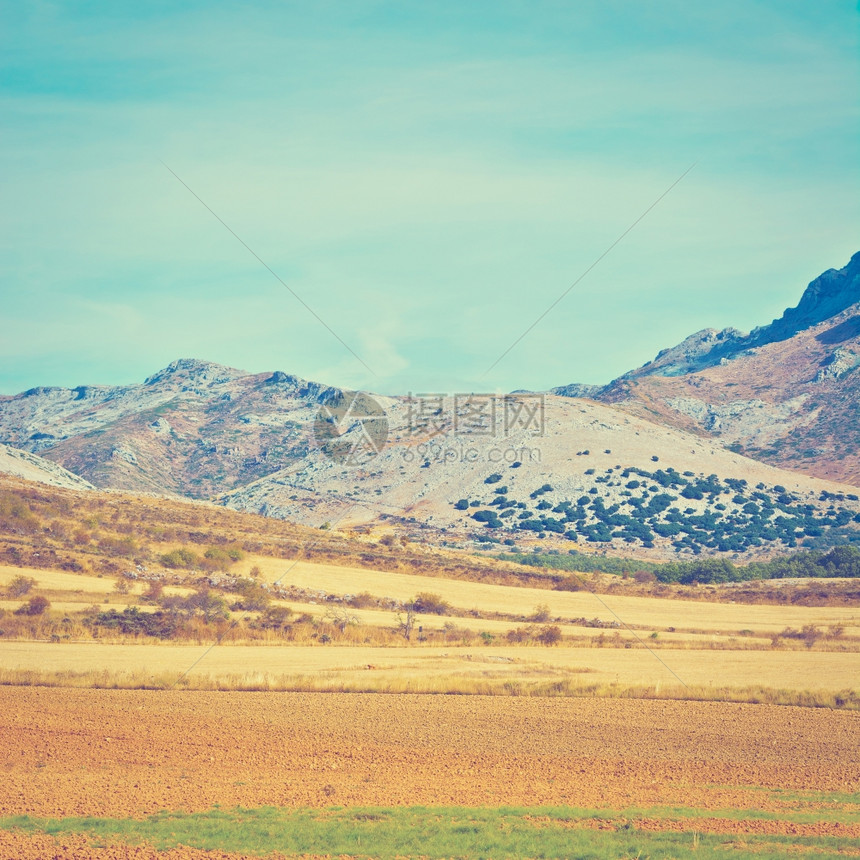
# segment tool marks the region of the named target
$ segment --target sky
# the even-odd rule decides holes
[[[0,394],[41,385],[124,384],[139,382],[178,357],[195,357],[255,372],[280,370],[330,384],[385,393],[538,390],[573,382],[603,384],[701,329],[765,325],[798,301],[806,284],[827,268],[841,268],[860,247],[860,15],[855,1],[727,0],[719,5],[670,0],[511,0],[203,2],[53,2],[0,0]]]

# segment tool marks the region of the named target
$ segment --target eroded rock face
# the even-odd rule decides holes
[[[815,378],[815,382],[822,382],[831,379],[839,379],[847,373],[857,369],[860,364],[860,356],[852,350],[843,347],[839,347],[829,356],[825,359],[821,368]]]

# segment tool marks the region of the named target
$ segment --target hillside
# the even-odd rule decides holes
[[[660,423],[709,437],[749,456],[786,469],[851,484],[860,484],[860,423],[857,416],[860,393],[860,254],[856,254],[842,270],[829,270],[810,283],[797,306],[786,311],[781,318],[746,335],[733,329],[700,331],[672,349],[664,350],[652,361],[602,387],[570,385],[554,389],[554,393],[575,397],[588,397]]]
[[[55,486],[73,489],[93,489],[92,485],[88,482],[53,462],[24,451],[0,444],[0,473]]]
[[[116,388],[36,389],[0,401],[0,425],[6,441],[27,448],[100,487],[213,500],[228,507],[313,526],[384,526],[438,545],[446,543],[472,548],[504,542],[510,547],[634,551],[656,559],[679,553],[771,554],[797,546],[813,548],[857,540],[857,495],[850,486],[814,479],[748,459],[694,433],[665,427],[609,405],[548,395],[477,395],[470,401],[448,397],[430,404],[411,399],[362,395],[360,407],[374,411],[380,451],[365,434],[365,424],[344,412],[342,425],[328,403],[337,390],[278,372],[251,375],[207,362],[180,359],[139,385]],[[342,457],[354,441],[361,444],[358,458]]]
[[[860,504],[853,488],[780,470],[735,453],[696,435],[659,426],[602,404],[551,396],[545,398],[543,434],[530,429],[514,429],[506,436],[457,435],[452,401],[442,403],[442,419],[434,436],[409,433],[409,403],[399,400],[389,405],[390,438],[384,450],[362,468],[347,467],[313,450],[301,463],[221,496],[219,501],[234,508],[316,525],[340,526],[382,522],[398,529],[421,529],[423,540],[467,545],[504,543],[522,548],[594,549],[611,547],[656,557],[677,553],[771,553],[795,546],[823,546],[860,538]]]
[[[251,375],[218,364],[181,358],[139,384],[119,387],[35,388],[15,396],[0,398],[0,441],[52,460],[97,486],[206,498],[267,474],[308,454],[311,423],[320,402],[332,389],[280,372]]]

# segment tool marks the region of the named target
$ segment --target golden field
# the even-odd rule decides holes
[[[481,692],[514,695],[633,695],[790,701],[855,707],[860,669],[860,607],[842,598],[841,605],[803,605],[810,591],[804,583],[782,583],[752,595],[731,586],[668,586],[608,575],[580,575],[574,591],[554,590],[560,574],[385,540],[322,532],[197,504],[31,487],[21,482],[4,496],[6,531],[0,575],[0,680],[6,683],[323,690]],[[103,625],[105,611],[127,611],[177,623],[164,635]],[[403,627],[410,603],[429,594],[441,608],[415,614],[410,631]],[[33,597],[49,608],[31,617],[23,611]],[[818,579],[816,596],[846,586]],[[11,593],[22,577],[27,580],[24,593]]]

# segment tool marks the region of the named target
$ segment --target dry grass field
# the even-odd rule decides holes
[[[810,651],[787,652],[664,650],[523,646],[475,647],[412,646],[408,647],[273,645],[201,645],[10,642],[0,644],[0,680],[12,681],[18,672],[22,678],[58,675],[72,680],[76,672],[103,685],[114,682],[124,686],[172,685],[195,686],[368,691],[523,692],[545,689],[549,695],[582,690],[585,695],[605,690],[646,688],[683,698],[722,698],[735,691],[770,689],[796,693],[836,693],[857,688],[858,655]]]
[[[674,627],[678,630],[704,630],[710,632],[724,632],[750,629],[763,634],[778,632],[787,626],[800,627],[809,624],[824,626],[843,625],[847,634],[860,634],[860,607],[819,607],[748,605],[731,603],[685,601],[584,591],[568,592],[490,584],[437,577],[429,584],[426,577],[403,573],[299,561],[286,564],[281,560],[253,557],[243,562],[245,570],[257,565],[267,581],[343,595],[365,592],[406,602],[424,590],[436,593],[464,615],[473,610],[518,616],[531,614],[538,605],[546,605],[553,617],[595,617],[608,622],[617,621],[638,629],[661,630]]]
[[[320,595],[312,602],[276,600],[272,603],[308,619],[306,637],[289,643],[275,635],[262,642],[243,638],[227,625],[228,638],[181,643],[103,632],[96,641],[51,634],[52,641],[4,636],[0,641],[0,679],[7,683],[272,689],[490,693],[508,695],[609,695],[806,702],[854,707],[860,667],[860,610],[850,607],[775,606],[669,600],[664,598],[558,591],[433,578],[433,592],[450,605],[444,615],[418,614],[410,641],[396,631],[398,611],[335,605],[349,616],[341,632],[331,621],[332,606],[325,596],[371,595],[375,600],[406,603],[427,586],[428,578],[404,573],[251,556],[241,561],[241,573],[256,568],[260,579]],[[4,566],[0,568],[0,588],[9,588],[16,577],[27,576],[35,583],[29,593],[45,595],[60,623],[85,616],[92,606],[120,611],[130,606],[151,614],[160,608],[141,599],[147,583],[126,581],[118,592],[116,578],[60,571]],[[838,637],[811,642],[769,639],[786,628],[810,628],[841,631]],[[541,629],[556,623],[561,636],[552,648],[531,637],[517,643],[514,632]],[[578,618],[597,619],[614,627],[590,628],[572,622]],[[179,597],[195,593],[189,586],[165,586],[164,590]],[[254,613],[235,610],[232,623],[253,623]],[[8,613],[23,602],[21,598],[0,604]],[[528,620],[538,610],[544,613],[542,626]]]
[[[379,544],[196,505],[41,488],[36,491],[18,489],[6,497],[7,550],[47,565],[0,563],[0,678],[5,683],[205,688],[449,692],[507,695],[610,695],[791,702],[855,708],[860,671],[860,606],[802,605],[783,598],[779,604],[734,602],[739,591],[729,586],[653,588],[616,576],[582,575],[575,591],[548,589],[551,573],[493,561],[405,548],[388,540]],[[168,636],[98,620],[110,612],[166,619]],[[415,613],[408,631],[402,624],[415,597],[430,594],[439,609]],[[48,602],[45,610],[31,616],[24,611],[31,598]]]

